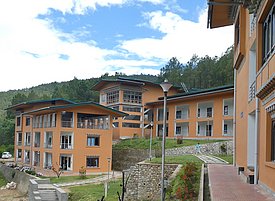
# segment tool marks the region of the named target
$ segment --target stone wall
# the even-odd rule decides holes
[[[233,141],[223,141],[219,142],[205,144],[201,144],[200,149],[201,153],[204,154],[211,154],[209,155],[216,154],[226,154],[228,155],[233,154]],[[166,149],[165,153],[167,157],[168,156],[176,156],[188,154],[194,154],[196,153],[195,146],[186,146],[188,147],[183,147],[170,149]]]
[[[112,169],[114,170],[121,171],[127,169],[128,169],[132,166],[133,166],[142,161],[149,158],[149,150],[145,150],[129,149],[113,149],[112,152],[112,159],[113,157],[112,164]],[[156,151],[154,150],[152,150],[152,157],[155,157]]]
[[[14,181],[17,185],[17,189],[20,193],[25,194],[28,192],[29,184],[29,179],[33,179],[37,178],[33,176],[12,168],[5,166],[7,165],[0,164],[0,170],[1,172],[8,182]]]
[[[161,175],[161,164],[153,164],[141,162],[130,168],[126,175],[126,180],[128,179],[126,186],[125,200],[129,201],[144,200],[159,200],[160,198],[160,191],[161,183],[160,185]],[[171,164],[169,165],[165,165],[165,178],[167,181],[176,169],[177,169],[178,165],[175,165]]]

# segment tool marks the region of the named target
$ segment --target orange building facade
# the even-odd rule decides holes
[[[177,87],[173,87],[168,91],[167,108],[167,137],[172,138],[212,138],[221,139],[232,138],[233,130],[233,86],[226,86],[206,90],[202,90],[194,92],[185,92]],[[136,136],[143,137],[148,137],[151,133],[155,137],[162,136],[163,118],[163,91],[159,84],[154,83],[147,81],[120,77],[115,80],[102,80],[92,88],[100,92],[100,104],[128,113],[129,115],[123,118],[114,119],[114,139],[127,138],[131,138]]]
[[[126,114],[103,106],[93,102],[77,103],[62,99],[54,99],[50,100],[25,102],[8,108],[16,112],[15,139],[15,150],[14,154],[16,163],[33,168],[38,172],[48,173],[52,172],[52,166],[57,170],[60,166],[65,173],[78,173],[82,167],[86,169],[87,173],[107,172],[111,169],[112,147],[112,137],[113,131],[112,126],[112,119],[126,115]]]
[[[235,29],[234,40],[234,60],[235,82],[235,124],[234,128],[235,134],[235,164],[242,169],[247,172],[254,175],[254,184],[259,184],[267,190],[275,194],[275,58],[274,54],[275,50],[275,4],[274,0],[241,1],[238,3],[231,1],[213,0],[209,4],[208,27],[213,28],[230,25],[234,25]]]

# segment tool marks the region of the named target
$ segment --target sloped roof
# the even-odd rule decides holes
[[[203,89],[189,92],[185,93],[182,93],[170,96],[167,97],[167,101],[177,100],[184,99],[193,98],[195,97],[208,95],[218,93],[232,91],[233,93],[234,87],[233,85],[224,85],[226,86],[221,86],[207,89]],[[161,98],[158,98],[158,101],[152,102],[147,103],[146,105],[152,105],[163,102],[163,97],[159,97]]]
[[[87,102],[75,103],[64,105],[50,106],[37,109],[23,113],[24,114],[37,114],[46,111],[54,111],[64,109],[79,107],[86,106],[90,106],[99,108],[105,111],[111,112],[114,115],[118,117],[120,117],[128,115],[127,113],[121,112],[117,110],[101,105],[92,101]]]

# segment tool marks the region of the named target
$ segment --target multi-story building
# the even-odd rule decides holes
[[[98,104],[93,102],[76,103],[63,99],[54,99],[50,100],[24,102],[10,107],[9,110],[14,110],[16,114],[15,137],[15,152],[14,154],[16,163],[35,168],[37,171],[50,172],[53,166],[57,170],[60,166],[66,172],[77,173],[82,167],[86,169],[87,173],[106,172],[111,167],[112,147],[112,136],[113,132],[112,123],[113,118],[125,116],[126,114]]]
[[[177,87],[172,87],[169,91],[167,102],[167,119],[167,136],[170,138],[180,137],[189,138],[232,138],[233,122],[233,86],[225,86],[211,89],[194,91],[195,92],[185,92]],[[100,104],[122,111],[129,113],[129,116],[122,118],[114,119],[114,139],[129,137],[140,136],[146,137],[151,133],[151,125],[154,136],[158,136],[162,135],[163,119],[163,91],[159,84],[147,81],[120,77],[115,80],[103,80],[96,84],[93,89],[100,91]]]
[[[167,97],[167,130],[166,134],[168,138],[204,138],[221,139],[232,138],[233,134],[233,85],[226,86],[191,92],[187,92],[170,96]],[[146,108],[153,111],[153,131],[156,136],[162,136],[163,128],[163,98],[159,98],[158,101],[147,103]]]
[[[259,184],[268,190],[275,193],[275,99],[275,58],[274,54],[275,50],[275,0],[260,0],[250,1],[246,0],[238,1],[230,0],[225,2],[224,0],[209,0],[209,4],[208,27],[213,28],[230,25],[234,25],[235,30],[234,39],[234,60],[235,82],[235,113],[234,117],[236,122],[235,131],[235,142],[236,146],[235,163],[248,174],[254,175],[254,184]]]

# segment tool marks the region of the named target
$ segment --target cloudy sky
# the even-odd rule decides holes
[[[100,76],[106,73],[112,74],[119,72],[130,74],[159,74],[159,69],[165,65],[171,57],[177,57],[181,63],[185,63],[195,54],[202,56],[206,55],[215,56],[220,56],[227,48],[233,44],[233,28],[229,27],[211,30],[207,28],[207,0],[202,0],[1,0],[0,15],[0,92],[12,89],[20,89],[54,81],[67,81],[74,78],[83,79]]]

